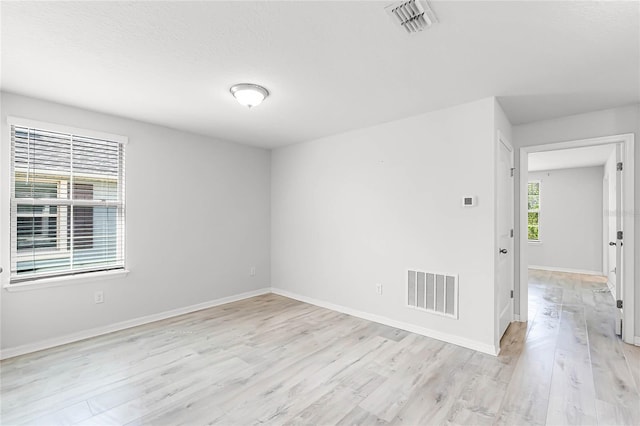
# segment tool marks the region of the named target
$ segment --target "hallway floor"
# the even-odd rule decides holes
[[[605,277],[545,271],[529,269],[529,320],[526,341],[511,384],[520,393],[529,388],[531,403],[548,404],[545,424],[640,424],[640,348],[623,343],[614,332],[615,304],[607,287]],[[517,384],[517,374],[522,376],[523,383]],[[525,367],[518,372],[520,365]]]

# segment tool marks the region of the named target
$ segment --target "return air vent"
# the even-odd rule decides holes
[[[413,270],[408,270],[407,279],[407,306],[416,309],[422,310],[452,318],[458,319],[458,276],[454,275],[431,273]]]
[[[410,34],[420,32],[438,22],[436,17],[426,0],[410,0],[393,4],[385,8],[386,11],[403,30]]]

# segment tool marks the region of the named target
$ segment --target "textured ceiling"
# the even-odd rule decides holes
[[[640,102],[640,2],[431,2],[440,23],[417,36],[408,36],[393,26],[383,7],[390,2],[363,1],[335,2],[1,2],[2,90],[18,93],[257,146],[274,147],[312,139],[446,107],[488,96],[498,96],[511,121],[515,124]],[[228,91],[230,86],[241,81],[263,84],[272,94],[261,106],[248,110],[236,103]]]

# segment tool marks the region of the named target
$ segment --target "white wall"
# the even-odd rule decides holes
[[[2,233],[8,232],[10,157],[10,132],[5,120],[8,115],[129,136],[126,154],[127,267],[131,272],[126,278],[18,292],[0,291],[2,349],[13,348],[94,328],[204,302],[270,286],[270,152],[139,122],[6,93],[2,93],[0,164]],[[0,258],[5,271],[2,275],[3,285],[8,281],[8,246],[2,246]],[[96,289],[103,289],[105,303],[94,305],[93,294]],[[250,266],[256,266],[257,276],[249,277]]]
[[[521,125],[513,127],[514,141],[517,147],[516,161],[519,162],[519,147],[538,145],[628,133],[634,133],[636,142],[635,157],[636,168],[640,165],[640,104],[599,111]],[[636,172],[635,177],[635,207],[633,212],[627,212],[635,215],[635,246],[640,248],[640,214],[638,214],[638,201],[640,197],[640,173]],[[636,322],[635,327],[637,337],[640,332],[640,267],[636,267],[635,274],[636,294],[635,309]],[[516,191],[516,217],[519,217],[519,191]],[[640,250],[635,250],[635,265],[640,265]],[[516,233],[517,244],[520,237],[517,226]],[[520,259],[516,259],[517,267]],[[518,163],[515,169],[519,169]],[[516,275],[520,276],[518,270]]]
[[[272,151],[272,286],[295,294],[447,334],[450,340],[487,351],[495,351],[494,330],[494,290],[493,276],[494,254],[494,98],[489,98],[452,108],[279,149]],[[405,308],[406,274],[409,267],[421,270],[458,274],[460,282],[459,319],[455,320]],[[461,198],[466,195],[477,195],[477,207],[461,208]],[[376,295],[375,283],[383,284],[383,295]]]
[[[530,266],[535,266],[573,270],[602,274],[603,230],[603,166],[529,172],[529,181],[537,180],[541,182],[540,243],[529,243],[528,252],[528,261]]]

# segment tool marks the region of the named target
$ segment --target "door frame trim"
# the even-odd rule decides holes
[[[609,251],[608,247],[609,235],[609,217],[603,214],[602,223],[603,221],[603,229],[602,244],[603,248],[602,257],[602,275],[608,277],[609,267]],[[606,209],[609,205],[609,176],[605,175],[603,178],[603,209]]]
[[[626,236],[624,240],[623,267],[624,302],[623,325],[623,340],[627,343],[634,344],[635,322],[634,316],[635,308],[635,294],[638,283],[634,283],[635,268],[634,264],[635,248],[635,235],[634,222],[635,218],[634,201],[634,179],[635,175],[634,160],[634,133],[623,134],[522,147],[520,149],[519,198],[520,213],[516,220],[520,231],[519,236],[520,273],[518,278],[519,282],[519,313],[520,321],[527,321],[528,313],[528,240],[523,237],[527,235],[527,205],[528,153],[551,151],[573,148],[622,143],[624,169],[623,178],[623,189],[622,212],[623,228]]]
[[[494,225],[494,324],[494,333],[495,347],[500,349],[500,341],[502,337],[500,334],[500,311],[498,301],[498,289],[499,289],[497,277],[498,272],[499,252],[498,217],[497,213],[498,203],[498,167],[500,151],[500,145],[502,145],[510,151],[511,161],[511,168],[515,167],[515,149],[511,142],[502,131],[497,130],[496,135],[496,140],[494,146],[495,151],[494,160]],[[511,242],[511,269],[510,273],[511,281],[511,286],[514,293],[514,298],[511,303],[511,322],[515,321],[519,319],[515,312],[515,305],[516,301],[515,297],[517,282],[515,274],[516,248],[515,235]],[[512,203],[512,215],[515,215],[515,190],[516,184],[514,175],[511,183],[512,185],[511,192],[513,196]],[[512,224],[514,228],[514,234],[517,224],[514,217],[512,217]]]

